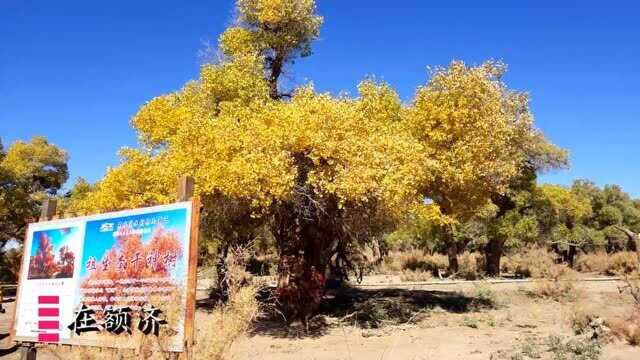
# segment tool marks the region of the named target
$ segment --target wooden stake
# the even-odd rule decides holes
[[[177,194],[177,201],[187,201],[191,200],[192,205],[189,250],[186,305],[185,318],[185,345],[184,358],[188,360],[193,359],[193,347],[195,339],[195,311],[196,297],[197,275],[198,247],[200,212],[201,203],[199,197],[193,197],[194,189],[194,179],[188,176],[183,176],[178,179]]]
[[[183,201],[187,201],[193,197],[194,189],[194,179],[189,176],[183,176],[178,179],[177,192],[177,201],[181,202]]]
[[[53,219],[56,213],[57,204],[57,200],[54,198],[46,198],[43,202],[39,222],[46,221]]]

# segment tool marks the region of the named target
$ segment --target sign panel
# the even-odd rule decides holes
[[[15,340],[126,348],[135,348],[140,345],[141,336],[161,337],[167,351],[180,352],[184,350],[188,275],[190,266],[190,254],[192,202],[183,203],[30,224],[24,246],[24,253],[16,307],[16,316],[14,326]]]

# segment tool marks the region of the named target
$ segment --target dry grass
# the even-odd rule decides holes
[[[629,345],[636,346],[640,346],[640,308],[636,308],[633,312],[628,318],[624,319],[617,319],[608,321],[608,324],[611,329],[613,335],[617,337],[626,341]]]
[[[534,284],[532,289],[527,292],[532,297],[552,300],[560,302],[569,301],[575,301],[578,297],[578,292],[575,286],[576,276],[574,271],[563,265],[553,265],[547,270],[548,276],[542,279],[537,279]]]
[[[482,261],[477,260],[482,257],[478,254],[474,253],[465,252],[459,256],[459,269],[456,276],[462,278],[466,280],[475,280],[481,278],[482,266]]]
[[[404,282],[413,282],[428,281],[433,279],[433,275],[431,272],[419,271],[412,271],[404,270],[400,275],[400,280]]]
[[[634,307],[630,315],[626,319],[609,321],[609,325],[614,335],[625,340],[629,344],[635,346],[640,346],[640,271],[635,271],[625,278],[625,285],[619,287],[619,292],[622,294],[629,295],[634,302]]]
[[[444,272],[448,266],[448,262],[446,256],[438,254],[431,255],[425,254],[421,251],[415,250],[405,252],[391,252],[388,256],[387,255],[377,271],[386,274],[398,274],[406,271],[421,272],[427,272],[437,276],[439,272]]]
[[[596,252],[596,253],[580,255],[577,259],[575,263],[575,268],[577,271],[591,273],[606,273],[609,268],[610,264],[610,258],[608,254],[604,252]]]
[[[513,273],[521,277],[544,278],[551,277],[550,270],[555,264],[555,259],[554,255],[544,249],[536,248],[530,248],[523,252],[506,258],[502,261],[501,266],[503,272]]]
[[[581,255],[576,262],[576,270],[583,272],[594,272],[609,275],[620,275],[629,274],[639,269],[640,264],[639,263],[637,254],[633,252],[620,252],[609,255],[603,252],[599,252],[597,253]]]
[[[253,321],[258,315],[260,310],[256,295],[257,289],[252,286],[247,286],[233,291],[231,295],[228,303],[217,307],[214,311],[208,314],[198,321],[197,333],[197,342],[194,350],[196,359],[223,359],[226,353],[235,340],[247,332]]]
[[[640,263],[638,258],[638,254],[631,252],[620,252],[614,254],[610,256],[610,262],[607,271],[608,275],[615,275],[630,274],[636,271],[640,271]]]

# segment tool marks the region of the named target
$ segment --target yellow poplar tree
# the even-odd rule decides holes
[[[141,206],[172,201],[177,175],[188,174],[196,179],[196,192],[205,198],[205,232],[237,233],[243,226],[267,226],[275,238],[279,254],[279,295],[286,311],[293,317],[305,317],[319,304],[327,273],[343,271],[350,261],[350,256],[382,229],[385,221],[403,214],[403,209],[422,205],[416,190],[427,175],[423,147],[403,127],[400,97],[388,85],[367,81],[360,83],[358,97],[339,97],[316,93],[311,85],[302,86],[289,94],[280,93],[277,81],[283,66],[295,57],[308,55],[310,41],[317,36],[321,18],[314,14],[314,1],[295,1],[238,1],[239,23],[221,35],[220,46],[226,56],[218,63],[203,65],[198,80],[187,83],[180,91],[155,98],[143,106],[132,120],[142,143],[142,148],[122,150],[122,165],[109,170],[93,191],[71,206],[77,212],[89,212]],[[224,218],[218,211],[226,207],[234,207],[233,218]],[[249,232],[242,235],[245,240],[253,234]],[[437,217],[437,208],[429,212]]]
[[[453,61],[448,68],[438,68],[434,70],[428,83],[418,89],[412,104],[407,110],[404,121],[407,128],[422,145],[426,156],[430,161],[428,169],[431,176],[422,184],[421,191],[426,198],[438,205],[446,220],[440,231],[448,252],[450,272],[456,272],[458,268],[457,256],[465,247],[454,238],[454,227],[469,220],[489,203],[492,194],[505,192],[512,178],[516,177],[526,156],[525,147],[538,132],[534,129],[526,94],[509,90],[501,79],[507,67],[502,63],[490,61],[475,67],[469,67],[459,61]]]

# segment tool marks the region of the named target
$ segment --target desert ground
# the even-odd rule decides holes
[[[236,341],[227,352],[226,357],[233,360],[258,359],[292,360],[305,359],[351,359],[355,360],[396,359],[593,359],[587,355],[554,353],[553,342],[591,337],[589,330],[579,338],[575,333],[575,319],[585,314],[591,318],[599,318],[607,322],[625,318],[630,312],[633,305],[630,298],[619,292],[620,281],[577,281],[571,296],[564,299],[542,298],[532,295],[539,284],[535,282],[490,283],[486,282],[431,282],[427,285],[416,283],[397,284],[397,279],[386,277],[369,277],[361,285],[336,293],[330,297],[320,312],[305,325],[301,323],[286,324],[273,318],[257,320],[248,333]],[[634,347],[619,339],[609,335],[600,350],[599,359],[624,360],[640,359],[640,347]],[[19,352],[7,352],[11,345],[7,336],[3,335],[0,360],[19,359]],[[5,302],[7,313],[0,315],[0,332],[6,334],[13,305]],[[206,327],[207,305],[200,305],[197,324]],[[58,359],[54,352],[44,348],[39,351],[38,360]]]

